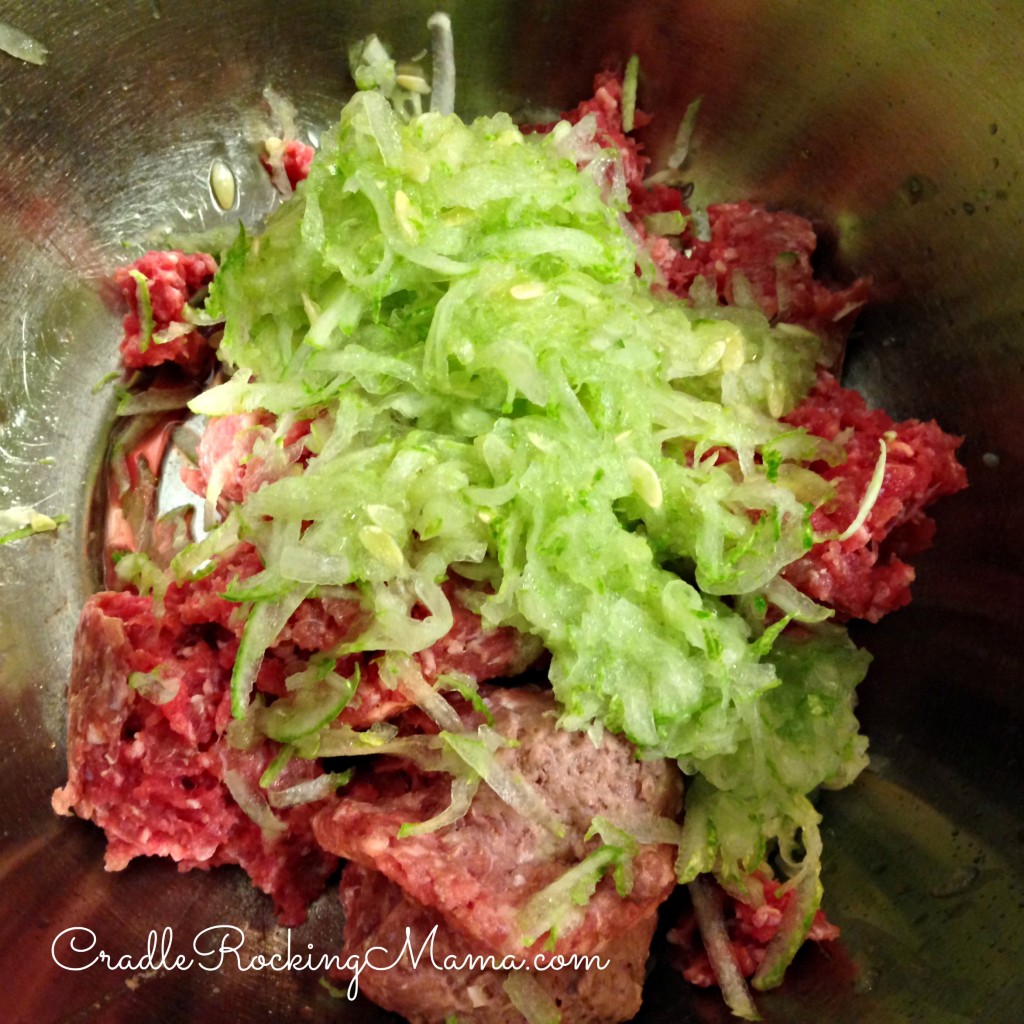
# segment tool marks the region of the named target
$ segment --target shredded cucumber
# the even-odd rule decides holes
[[[360,674],[357,666],[351,678],[345,679],[333,671],[320,672],[315,669],[309,670],[310,680],[299,680],[292,686],[294,677],[288,681],[294,692],[275,701],[263,714],[261,724],[263,731],[271,738],[281,743],[292,744],[318,731],[333,722],[349,703],[359,683]]]

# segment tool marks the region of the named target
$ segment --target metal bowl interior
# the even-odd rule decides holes
[[[839,947],[803,954],[782,989],[759,1000],[771,1021],[1006,1021],[1024,1019],[1022,821],[1019,792],[1024,558],[1020,428],[1024,420],[1024,80],[1015,69],[1024,34],[1024,7],[996,2],[850,0],[842,5],[726,0],[648,0],[643,3],[452,0],[462,114],[568,106],[587,94],[593,72],[636,51],[642,59],[641,103],[657,117],[647,136],[652,153],[665,153],[686,104],[703,96],[693,167],[697,199],[750,198],[795,209],[820,223],[832,271],[873,276],[877,300],[864,316],[847,355],[846,379],[896,416],[934,417],[959,434],[972,488],[940,507],[938,544],[920,563],[914,606],[855,634],[876,656],[860,705],[873,748],[872,768],[848,791],[824,794],[827,906],[845,934]],[[137,862],[118,876],[102,872],[102,836],[90,826],[51,814],[49,793],[64,781],[64,695],[77,610],[97,584],[88,508],[113,411],[112,397],[92,386],[115,366],[118,318],[102,283],[126,255],[157,244],[165,229],[193,230],[222,220],[206,183],[211,159],[225,157],[239,176],[241,217],[254,220],[270,201],[270,187],[255,158],[252,125],[267,83],[293,98],[305,131],[327,126],[349,93],[346,45],[374,30],[401,55],[421,49],[431,3],[130,0],[56,5],[0,0],[0,16],[46,43],[50,62],[39,68],[0,55],[0,112],[7,144],[0,203],[0,505],[27,504],[72,517],[57,533],[0,548],[0,875],[3,881],[0,954],[8,1021],[383,1020],[386,1015],[363,1003],[337,1003],[308,971],[162,971],[148,977],[99,967],[72,973],[54,964],[50,944],[65,927],[90,926],[111,953],[143,953],[150,929],[172,928],[180,943],[216,924],[244,929],[248,950],[269,954],[287,942],[264,900],[232,869],[178,876],[170,864]],[[718,995],[690,990],[661,963],[652,971],[641,1021],[726,1021]],[[328,895],[290,941],[328,952],[341,925],[336,901]]]

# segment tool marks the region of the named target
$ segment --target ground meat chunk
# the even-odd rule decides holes
[[[221,647],[229,650],[232,660],[245,624],[246,607],[223,596],[232,584],[243,582],[263,570],[264,566],[256,547],[244,542],[220,557],[214,569],[198,578],[170,584],[164,597],[162,614],[153,620],[161,629],[173,634],[187,627],[203,627],[215,625],[222,629]],[[358,601],[335,598],[310,598],[302,603],[284,626],[269,654],[290,662],[355,638],[366,625],[366,616]]]
[[[485,628],[480,616],[466,607],[469,585],[454,576],[443,588],[452,608],[453,624],[447,633],[431,646],[412,655],[427,683],[435,683],[440,676],[451,673],[462,673],[477,683],[518,676],[536,663],[544,652],[540,640],[511,627]],[[352,701],[339,718],[341,722],[354,728],[365,728],[375,723],[391,719],[414,706],[414,701],[399,688],[392,688],[382,678],[372,656],[364,660],[359,688]]]
[[[160,617],[148,614],[132,625],[139,648],[151,653],[146,671],[158,665],[168,645],[190,630],[218,627],[217,652],[220,666],[231,671],[245,624],[245,607],[222,596],[232,583],[245,580],[264,569],[257,548],[245,542],[221,557],[211,573],[167,588]],[[445,588],[452,605],[453,627],[431,647],[414,655],[427,681],[433,683],[443,673],[462,672],[477,682],[518,675],[536,662],[543,649],[537,639],[509,627],[485,630],[479,615],[466,608],[462,594],[469,584],[453,579]],[[300,604],[265,655],[255,685],[261,692],[284,697],[286,676],[307,668],[310,656],[355,639],[369,625],[366,611],[358,601],[335,598],[310,598]],[[360,684],[350,704],[341,715],[341,722],[359,729],[394,717],[414,705],[412,698],[382,681],[373,651],[338,660],[336,671],[347,678],[359,666]],[[229,704],[226,700],[222,713],[226,725]],[[145,610],[150,608],[148,599],[137,599]]]
[[[585,734],[557,729],[557,711],[551,692],[529,687],[511,689],[485,686],[480,689],[494,718],[494,728],[515,745],[500,748],[495,759],[507,772],[522,779],[561,820],[565,834],[557,837],[542,823],[522,816],[482,783],[467,814],[454,825],[423,835],[396,838],[401,824],[429,819],[449,804],[450,777],[410,770],[404,788],[392,777],[370,776],[343,799],[324,809],[315,821],[316,836],[325,848],[388,877],[417,902],[439,914],[472,944],[496,953],[523,953],[520,911],[537,892],[549,885],[600,845],[600,840],[583,838],[597,815],[624,823],[643,817],[678,815],[681,805],[681,777],[675,765],[664,761],[638,761],[629,741],[607,733],[598,747]],[[634,882],[626,898],[619,897],[610,876],[603,877],[580,920],[561,931],[554,948],[558,954],[591,953],[649,916],[675,886],[673,846],[641,845],[633,861]]]
[[[847,287],[833,290],[817,279],[810,260],[819,242],[811,222],[792,212],[771,211],[762,205],[746,202],[710,205],[707,209],[710,238],[699,237],[680,189],[646,181],[650,162],[636,136],[624,131],[622,117],[622,79],[618,73],[604,72],[595,77],[593,97],[562,116],[574,125],[588,115],[596,119],[595,141],[619,154],[629,200],[627,216],[662,275],[668,289],[682,299],[707,301],[708,292],[720,304],[757,305],[769,319],[799,325],[838,343],[846,339],[858,310],[868,301],[869,283],[860,279]],[[679,212],[688,218],[684,231],[671,239],[649,232],[645,218],[654,213]],[[650,124],[650,116],[637,109],[634,116],[634,131]],[[525,130],[550,131],[553,123]]]
[[[846,451],[846,460],[835,467],[822,463],[811,466],[835,486],[835,498],[811,516],[815,532],[841,534],[853,522],[870,482],[879,454],[879,442],[885,437],[887,458],[882,490],[862,527],[846,541],[829,540],[818,543],[811,551],[784,571],[785,578],[809,596],[837,610],[843,618],[864,618],[872,622],[909,602],[914,569],[902,559],[929,546],[935,525],[923,510],[940,496],[956,493],[966,486],[966,473],[954,454],[962,439],[943,432],[934,421],[909,420],[897,423],[881,410],[870,410],[858,392],[842,387],[830,374],[822,373],[808,397],[783,419],[818,436],[840,443]]]
[[[182,468],[182,480],[192,491],[202,497],[209,495],[214,505],[221,497],[234,502],[240,502],[247,491],[255,489],[246,485],[250,470],[248,463],[258,434],[266,428],[262,417],[254,412],[213,418],[208,421],[197,449],[197,465]]]
[[[260,156],[263,167],[271,177],[279,191],[285,192],[281,171],[290,189],[294,190],[301,181],[305,180],[309,173],[309,169],[316,152],[315,148],[295,139],[281,140],[275,138],[267,140],[265,144],[266,152]]]
[[[743,202],[708,206],[709,241],[686,237],[686,251],[664,254],[661,265],[671,291],[687,299],[697,278],[703,278],[724,305],[746,305],[753,301],[769,319],[803,326],[821,336],[843,341],[848,333],[856,314],[869,298],[869,283],[862,279],[844,289],[832,290],[815,278],[810,260],[818,241],[812,224],[804,218],[787,211],[771,211],[758,204]]]
[[[283,827],[265,831],[241,809],[224,782],[229,773],[237,785],[257,795],[257,781],[276,751],[267,741],[244,753],[229,746],[224,735],[230,712],[229,669],[219,656],[216,636],[186,629],[176,634],[155,618],[151,599],[124,593],[102,593],[91,597],[84,607],[77,632],[69,694],[68,783],[54,793],[53,804],[58,813],[79,815],[100,825],[107,833],[107,870],[121,870],[137,855],[171,856],[183,870],[238,863],[258,886],[273,897],[280,921],[291,925],[302,923],[309,902],[321,892],[338,861],[315,843],[309,823],[318,806],[310,804],[276,812]],[[293,761],[274,785],[283,789],[320,773],[313,762]]]
[[[275,418],[267,412],[226,415],[208,420],[197,449],[197,465],[184,467],[181,474],[183,482],[195,493],[215,504],[223,500],[238,503],[265,484],[285,476],[297,465],[304,465],[310,454],[305,442],[310,430],[310,421],[304,420],[296,424],[278,444],[272,444]],[[255,453],[258,442],[262,442],[259,453]]]
[[[261,798],[257,780],[277,750],[268,740],[243,754],[225,741],[231,717],[230,678],[245,623],[245,607],[222,596],[232,583],[250,578],[264,568],[255,547],[244,543],[219,558],[215,569],[197,579],[169,585],[158,609],[153,598],[130,592],[105,592],[92,597],[82,612],[77,636],[69,698],[69,782],[53,797],[56,809],[95,821],[108,833],[107,867],[118,871],[135,857],[149,854],[173,857],[184,868],[239,863],[259,887],[274,896],[282,922],[298,923],[337,861],[314,842],[309,821],[317,805],[304,805],[276,813],[289,827],[282,835],[267,834],[239,807],[224,779]],[[263,659],[255,687],[269,696],[286,696],[288,676],[308,668],[310,656],[358,636],[368,623],[359,602],[318,597],[301,603]],[[456,603],[453,629],[426,653],[425,677],[456,670],[481,678],[518,671],[537,655],[535,641],[508,629],[482,633],[479,617]],[[359,727],[394,716],[412,705],[407,696],[382,684],[371,653],[359,658],[364,680],[345,720]],[[285,787],[320,773],[312,762],[291,761],[275,786]],[[348,677],[356,669],[356,656],[339,660],[336,670]]]
[[[453,1017],[474,1024],[519,1024],[523,1018],[503,988],[509,972],[500,969],[501,957],[487,958],[488,954],[468,942],[436,913],[418,904],[384,876],[354,863],[346,866],[340,888],[345,915],[345,944],[341,956],[343,962],[354,956],[360,963],[371,948],[380,947],[387,952],[371,954],[370,963],[384,965],[396,960],[408,940],[413,955],[425,948],[424,956],[415,965],[408,955],[386,971],[362,970],[358,977],[359,990],[378,1005],[402,1015],[413,1024],[435,1024]],[[560,1010],[562,1024],[608,1024],[631,1019],[640,1007],[645,965],[657,917],[652,913],[608,942],[590,965],[530,974]]]
[[[752,899],[747,903],[727,894],[716,885],[717,897],[722,901],[724,921],[737,966],[744,977],[752,977],[764,959],[768,946],[779,930],[785,912],[794,895],[793,890],[781,891],[781,883],[760,874],[754,877],[751,889]],[[703,987],[718,986],[719,980],[704,948],[692,909],[688,909],[667,936],[670,945],[674,947],[673,964],[690,983]],[[818,909],[815,915],[807,937],[814,942],[833,941],[840,936],[840,929],[829,922],[823,910]],[[756,891],[758,883],[761,891]]]
[[[532,665],[541,653],[542,647],[538,639],[523,634],[511,627],[485,629],[480,616],[465,606],[468,596],[459,580],[454,578],[444,588],[451,605],[453,618],[453,626],[437,643],[415,655],[428,682],[434,682],[440,675],[456,672],[464,673],[479,682],[497,678],[509,678],[519,675]]]
[[[622,78],[618,73],[605,71],[598,74],[594,81],[594,96],[563,114],[563,118],[573,124],[579,123],[584,117],[593,116],[596,123],[595,138],[599,145],[620,154],[624,179],[629,201],[628,218],[641,237],[645,237],[644,217],[652,213],[677,211],[686,213],[680,190],[659,184],[647,185],[644,180],[651,160],[645,153],[643,145],[631,134],[626,133],[623,126],[621,106],[622,94]],[[634,130],[650,124],[651,116],[638,109],[634,113]],[[534,126],[524,126],[523,131],[546,133],[554,127],[554,123]]]
[[[565,119],[574,124],[591,114],[596,120],[595,138],[602,147],[616,150],[620,155],[631,207],[648,202],[648,190],[644,185],[644,177],[650,160],[644,153],[644,148],[635,137],[625,132],[622,119],[621,105],[622,97],[622,79],[619,74],[605,71],[594,77],[594,96],[564,114]],[[650,115],[638,110],[634,114],[634,129],[642,128],[651,122]],[[553,126],[547,125],[541,130],[549,130]]]
[[[286,140],[283,158],[284,170],[293,189],[308,176],[310,167],[316,151],[313,147],[296,140]]]
[[[141,274],[147,283],[152,316],[152,330],[154,334],[185,323],[183,314],[186,304],[214,277],[217,267],[213,257],[203,253],[189,254],[174,250],[148,252],[129,267],[118,268],[113,277],[130,309],[123,322],[124,333],[120,346],[123,363],[127,369],[140,369],[170,362],[177,364],[191,374],[197,374],[206,368],[212,355],[208,342],[198,330],[191,330],[162,343],[144,336],[145,329],[139,295],[139,285],[132,272]]]

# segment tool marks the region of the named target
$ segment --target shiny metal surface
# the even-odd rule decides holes
[[[824,796],[827,904],[845,933],[841,949],[804,955],[783,990],[759,1000],[768,1021],[1011,1021],[1024,1019],[1021,767],[1024,510],[1019,433],[1024,422],[1024,110],[1024,6],[992,0],[850,0],[840,5],[798,0],[655,0],[634,3],[452,1],[462,112],[568,105],[586,94],[593,71],[636,50],[642,58],[641,101],[658,116],[649,143],[663,152],[688,101],[703,95],[694,167],[698,198],[753,198],[796,208],[828,229],[833,267],[874,277],[879,301],[865,316],[847,357],[847,379],[896,415],[934,416],[967,439],[962,451],[973,486],[940,508],[938,546],[921,562],[914,606],[856,634],[877,656],[861,700],[876,762],[851,791]],[[53,964],[50,944],[63,928],[88,925],[113,955],[144,953],[149,930],[170,927],[183,947],[204,927],[230,923],[246,931],[246,952],[270,954],[285,941],[266,905],[233,870],[178,876],[167,863],[137,863],[118,876],[102,872],[102,837],[92,826],[51,815],[49,793],[63,781],[64,689],[77,610],[97,579],[89,554],[88,495],[112,413],[112,397],[91,388],[115,363],[118,318],[103,283],[120,260],[157,240],[163,226],[188,231],[221,218],[208,189],[210,160],[227,159],[239,177],[241,215],[252,218],[271,198],[250,139],[265,84],[291,95],[306,130],[324,126],[348,94],[345,45],[373,30],[404,55],[422,48],[431,4],[407,2],[134,0],[48,4],[0,0],[0,16],[48,45],[50,64],[37,68],[0,54],[0,112],[5,150],[0,182],[0,506],[27,504],[73,517],[59,533],[0,548],[0,967],[5,1022],[384,1020],[374,1008],[332,1000],[312,972],[164,971],[150,977],[96,967],[72,973]],[[661,965],[652,975],[642,1021],[709,1022],[727,1019],[716,996],[691,991]],[[293,948],[332,952],[341,918],[330,896],[292,938]]]

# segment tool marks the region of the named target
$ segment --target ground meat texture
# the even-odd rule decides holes
[[[882,491],[862,527],[846,541],[830,540],[819,542],[808,554],[785,569],[784,577],[808,596],[837,610],[842,618],[863,618],[873,622],[909,602],[914,570],[903,558],[927,548],[934,532],[934,522],[925,513],[925,508],[939,497],[955,493],[966,486],[966,473],[954,454],[962,439],[943,432],[934,421],[909,420],[897,423],[881,410],[871,410],[857,392],[842,387],[830,374],[822,373],[808,397],[783,419],[818,436],[840,443],[846,452],[846,460],[835,467],[822,463],[811,466],[835,486],[835,498],[812,514],[812,525],[818,534],[842,534],[855,519],[878,461],[880,441],[885,438],[887,457]]]
[[[617,73],[601,72],[594,79],[594,96],[562,116],[574,125],[590,114],[595,118],[596,124],[595,138],[602,147],[615,150],[620,154],[626,186],[630,195],[630,207],[647,202],[649,190],[644,186],[644,177],[650,161],[643,151],[644,147],[631,135],[624,131],[621,108],[622,94],[622,78]],[[650,123],[651,117],[639,109],[634,112],[634,128],[641,128]],[[548,125],[542,130],[549,130],[554,125]]]
[[[151,597],[125,592],[96,594],[83,609],[77,636],[69,698],[69,782],[53,797],[56,809],[95,821],[108,832],[107,867],[118,871],[139,855],[171,856],[183,869],[239,863],[259,887],[273,896],[283,924],[302,921],[308,903],[320,893],[337,859],[315,844],[309,821],[318,804],[274,812],[288,827],[282,834],[266,833],[241,809],[225,783],[227,775],[261,801],[258,779],[277,749],[267,740],[245,754],[232,748],[225,739],[230,719],[230,679],[245,621],[245,607],[222,596],[231,583],[248,579],[264,567],[254,546],[244,543],[221,557],[212,573],[168,587],[159,610]],[[287,694],[287,677],[308,667],[310,655],[356,637],[368,624],[359,602],[326,598],[303,601],[263,659],[255,688],[273,697]],[[428,652],[431,676],[456,669],[487,679],[493,672],[517,671],[536,654],[531,640],[509,629],[482,634],[478,617],[458,605],[453,630]],[[359,726],[389,718],[411,706],[408,698],[382,685],[370,654],[362,657],[364,682],[347,720]],[[274,786],[280,789],[320,774],[313,762],[292,761]],[[348,677],[356,668],[356,657],[339,660],[337,670]]]
[[[846,288],[832,290],[815,278],[811,262],[818,240],[812,224],[804,218],[787,211],[770,211],[762,205],[743,202],[708,206],[710,239],[705,242],[688,233],[683,240],[683,251],[658,246],[655,253],[670,290],[682,298],[691,299],[698,279],[723,305],[756,305],[771,320],[800,325],[820,336],[842,342],[848,334],[857,312],[868,300],[869,283],[861,279]]]
[[[519,675],[531,666],[543,652],[541,642],[510,627],[485,629],[480,616],[465,606],[470,592],[455,578],[444,587],[452,609],[453,626],[437,643],[415,655],[427,682],[434,682],[440,675],[456,672],[463,673],[480,682],[498,678],[509,678]]]
[[[308,176],[310,167],[316,151],[313,147],[296,140],[288,140],[285,144],[283,163],[286,175],[293,189]]]
[[[273,444],[275,419],[271,414],[262,412],[230,415],[212,418],[208,421],[197,449],[197,465],[182,468],[181,479],[193,492],[215,504],[224,501],[238,503],[267,483],[279,479],[308,461],[310,454],[305,442],[310,430],[310,420],[301,421],[288,431],[281,444]]]
[[[447,673],[463,673],[477,683],[518,676],[536,663],[543,653],[543,646],[538,639],[511,627],[485,628],[480,616],[465,606],[469,596],[467,582],[454,577],[443,586],[452,609],[453,625],[434,645],[412,655],[426,681],[432,683]],[[373,655],[363,660],[360,684],[352,701],[339,718],[341,722],[354,728],[365,728],[375,723],[391,719],[414,706],[414,701],[398,688],[389,687],[381,677]]]
[[[213,571],[197,579],[170,585],[164,597],[161,616],[146,615],[143,624],[135,624],[139,646],[154,653],[146,670],[156,666],[169,638],[175,640],[189,630],[217,628],[217,652],[220,666],[231,671],[245,624],[245,607],[222,596],[233,582],[245,580],[264,569],[257,549],[246,542],[221,557]],[[446,673],[462,672],[477,682],[518,675],[535,662],[543,650],[538,640],[509,627],[485,630],[479,616],[466,608],[460,595],[466,589],[454,580],[445,586],[453,611],[453,627],[431,647],[414,655],[429,683]],[[255,687],[265,693],[284,697],[286,676],[307,668],[310,656],[355,639],[369,624],[367,613],[358,601],[338,598],[309,598],[298,607],[264,656]],[[340,659],[335,670],[347,678],[359,667],[361,684],[339,720],[356,729],[393,718],[414,705],[408,695],[383,683],[372,651],[359,656]],[[227,699],[222,713],[225,725],[230,711]],[[137,599],[148,609],[148,599]]]
[[[500,748],[496,756],[501,767],[523,780],[564,823],[564,835],[558,839],[543,824],[523,817],[482,783],[467,814],[454,825],[425,835],[396,838],[402,823],[427,820],[449,803],[450,777],[410,770],[405,788],[371,775],[342,800],[324,809],[313,823],[323,847],[386,876],[417,902],[438,913],[471,944],[496,953],[523,953],[520,913],[530,898],[600,845],[599,839],[583,839],[596,815],[623,822],[653,815],[675,817],[681,808],[681,777],[675,765],[664,761],[637,761],[632,746],[624,738],[607,734],[597,747],[585,734],[558,730],[556,705],[550,692],[531,687],[505,688],[480,687],[498,731],[516,745]],[[675,886],[673,846],[641,845],[633,861],[634,885],[626,898],[619,897],[610,876],[603,877],[578,923],[559,934],[554,951],[564,955],[592,952],[648,917]]]
[[[763,960],[768,946],[778,931],[784,914],[793,896],[792,891],[781,891],[781,883],[764,876],[753,876],[751,892],[760,885],[759,899],[746,903],[726,893],[718,887],[718,897],[722,902],[725,924],[738,968],[744,977],[752,977]],[[717,986],[719,982],[702,942],[693,910],[689,908],[666,937],[673,948],[672,962],[688,982],[702,987]],[[807,937],[811,942],[835,941],[840,935],[840,929],[829,922],[823,910],[818,909],[815,915]]]
[[[587,116],[593,116],[596,123],[595,139],[604,148],[615,150],[621,157],[624,181],[629,197],[628,218],[642,237],[646,236],[644,217],[652,213],[677,211],[686,213],[680,190],[659,184],[647,185],[644,180],[650,163],[643,146],[634,136],[624,131],[621,112],[622,80],[619,74],[611,72],[601,72],[594,79],[594,96],[563,114],[563,118],[574,125]],[[652,117],[638,108],[634,114],[634,129],[641,128],[650,123]],[[553,123],[523,127],[524,132],[548,132],[554,127]]]
[[[280,191],[284,190],[284,183],[279,184],[279,177],[282,170],[289,186],[292,191],[308,176],[311,164],[316,152],[315,148],[294,139],[290,139],[283,142],[276,140],[268,140],[267,151],[260,157],[262,165]]]
[[[215,569],[197,579],[170,585],[164,600],[164,619],[178,617],[185,625],[218,624],[237,637],[241,636],[245,622],[245,607],[222,596],[235,581],[243,582],[263,569],[263,563],[256,548],[244,542],[220,558]],[[311,598],[301,603],[279,634],[271,651],[283,657],[293,654],[297,650],[311,655],[353,639],[368,625],[367,616],[358,601],[339,598]]]
[[[684,300],[759,307],[770,320],[799,325],[837,343],[844,341],[860,308],[868,300],[869,284],[864,279],[834,291],[816,278],[811,258],[819,243],[812,223],[796,214],[746,202],[711,205],[706,209],[711,238],[699,238],[680,189],[646,182],[650,161],[638,139],[624,131],[621,112],[622,80],[618,73],[604,72],[595,77],[593,97],[562,115],[574,125],[588,115],[596,119],[596,142],[619,153],[629,200],[628,218],[664,278],[666,288]],[[688,218],[684,231],[671,239],[648,231],[645,218],[654,213],[679,212]],[[634,129],[644,128],[652,119],[638,108],[634,117]],[[553,123],[525,130],[550,131]]]
[[[173,634],[185,628],[217,626],[222,630],[221,648],[229,649],[232,661],[245,625],[247,607],[223,596],[232,584],[244,581],[263,570],[264,566],[256,547],[244,542],[220,557],[214,570],[196,579],[170,585],[164,597],[162,613],[153,621],[163,630]],[[302,603],[284,626],[269,654],[291,662],[354,638],[367,625],[367,618],[358,601],[335,598],[310,598]]]
[[[140,272],[147,282],[152,315],[152,328],[154,335],[185,322],[183,314],[187,303],[212,280],[217,268],[214,258],[204,253],[188,254],[175,250],[148,252],[129,267],[119,268],[113,278],[130,310],[123,320],[123,337],[120,344],[122,360],[127,369],[139,369],[173,362],[192,374],[198,374],[208,366],[212,355],[208,342],[199,331],[193,330],[162,343],[145,336],[139,297],[139,286],[131,271]]]
[[[509,974],[496,966],[502,958],[485,959],[488,953],[472,945],[437,914],[412,900],[403,890],[380,874],[356,864],[346,865],[339,890],[345,913],[344,947],[340,959],[361,958],[372,948],[381,947],[388,952],[369,955],[373,964],[391,964],[406,944],[407,929],[413,956],[423,948],[425,953],[416,966],[408,956],[386,971],[363,970],[358,977],[359,991],[380,1006],[402,1015],[413,1024],[435,1024],[453,1017],[470,1024],[518,1024],[524,1017],[512,1004],[503,986]],[[562,1024],[610,1024],[631,1019],[640,1009],[644,970],[657,916],[650,914],[625,932],[612,938],[598,954],[603,968],[592,962],[590,967],[530,973],[558,1007]]]
[[[247,485],[250,474],[249,462],[257,436],[267,428],[260,414],[246,413],[213,418],[208,421],[198,446],[196,467],[188,466],[181,471],[182,481],[195,493],[204,498],[208,496],[214,505],[221,498],[234,502],[241,502],[246,492],[257,489]]]
[[[267,741],[244,753],[228,746],[224,734],[230,714],[230,665],[223,664],[215,634],[181,627],[177,632],[154,616],[151,599],[124,593],[101,593],[90,598],[83,609],[76,637],[69,693],[68,783],[53,795],[54,810],[92,820],[107,832],[106,868],[120,871],[137,855],[171,856],[182,870],[238,863],[259,887],[273,897],[280,921],[291,926],[303,922],[308,904],[321,892],[338,861],[315,843],[309,822],[319,805],[306,805],[275,812],[283,825],[280,832],[263,831],[236,803],[223,780],[229,771],[242,787],[258,794],[257,781],[277,749]],[[294,761],[274,785],[283,788],[320,774],[313,762]],[[159,680],[140,690],[132,687],[142,673],[158,672]]]

